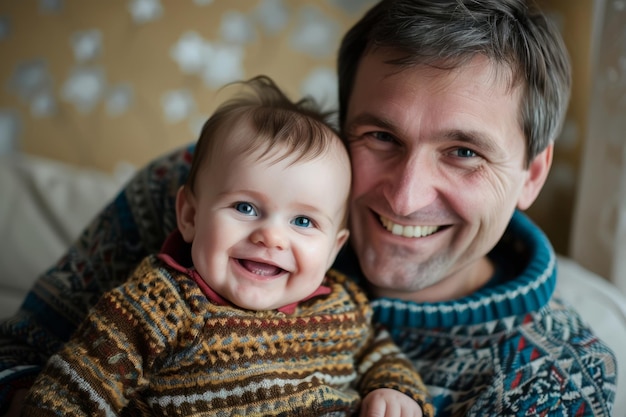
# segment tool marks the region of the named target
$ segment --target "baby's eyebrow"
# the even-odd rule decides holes
[[[249,199],[262,200],[267,197],[262,193],[254,190],[246,189],[227,189],[218,193],[217,196],[220,198],[234,198]]]
[[[304,215],[309,216],[316,220],[322,218],[331,224],[333,223],[333,218],[331,215],[327,214],[322,210],[321,210],[315,206],[308,204],[303,203],[301,204],[296,204],[295,211]]]

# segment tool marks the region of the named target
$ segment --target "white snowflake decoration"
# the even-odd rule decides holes
[[[186,119],[192,112],[195,108],[195,102],[191,93],[187,90],[174,90],[165,93],[161,101],[164,114],[167,121],[172,124],[180,122]]]
[[[150,21],[155,20],[160,17],[163,13],[163,8],[159,0],[131,0],[128,7],[134,21],[139,24],[145,23]]]
[[[338,90],[338,82],[336,73],[333,69],[326,67],[320,67],[312,70],[302,83],[300,89],[302,94],[313,97],[323,108],[329,110],[338,108],[337,92]]]
[[[334,54],[339,38],[340,31],[339,26],[326,16],[325,16],[316,8],[311,6],[307,7],[303,7],[300,11],[295,31],[291,37],[290,42],[292,46],[295,50],[303,52],[315,57],[325,57]]]
[[[16,150],[17,146],[19,133],[21,129],[21,122],[18,114],[14,111],[4,110],[0,110],[0,154],[6,154]]]
[[[244,52],[241,46],[231,45],[214,45],[212,49],[212,53],[207,61],[202,73],[202,77],[206,85],[212,88],[219,88],[227,83],[239,80],[244,78],[243,60]]]
[[[284,29],[288,22],[289,18],[289,14],[287,9],[281,0],[262,0],[257,8],[255,12],[255,16],[260,25],[268,34],[273,35],[278,33]]]
[[[53,116],[56,112],[57,108],[57,104],[56,99],[50,91],[45,90],[37,93],[30,101],[30,109],[32,117],[46,117]]]
[[[9,37],[11,32],[11,26],[9,18],[4,16],[0,16],[0,41]]]
[[[78,110],[84,113],[91,112],[103,95],[105,87],[105,79],[103,69],[99,67],[87,68],[78,67],[73,70],[71,74],[63,85],[61,95],[63,99],[75,105]]]
[[[40,59],[36,59],[20,63],[17,67],[9,83],[10,89],[15,91],[20,98],[27,101],[41,91],[50,88],[51,84],[51,77],[48,71],[46,62]]]
[[[128,110],[131,107],[133,99],[133,91],[132,86],[125,84],[121,85],[115,86],[108,91],[106,99],[106,109],[108,114],[112,116],[117,116],[122,114]]]
[[[248,17],[248,16],[240,12],[234,11],[230,11],[223,14],[221,22],[220,32],[222,40],[229,43],[240,44],[246,44],[255,40],[256,36],[253,24]]]
[[[97,28],[92,30],[76,32],[71,36],[71,41],[76,61],[81,62],[89,61],[95,59],[100,54],[102,47],[102,34]]]
[[[39,0],[39,10],[44,13],[57,13],[61,11],[63,7],[63,0]]]
[[[207,42],[195,31],[190,31],[183,34],[176,44],[170,50],[170,55],[177,63],[183,73],[190,74],[194,74],[201,73],[212,54],[212,46]]]

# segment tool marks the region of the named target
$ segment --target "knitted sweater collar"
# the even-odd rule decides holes
[[[468,296],[457,300],[429,303],[421,303],[385,298],[376,299],[372,301],[377,321],[390,327],[405,326],[435,329],[459,326],[476,325],[509,317],[522,316],[542,308],[548,303],[556,286],[556,257],[550,243],[545,235],[530,219],[520,212],[516,210],[501,240],[489,255],[498,270],[508,271],[505,279],[493,286],[487,286]],[[348,250],[341,255],[336,264],[337,269],[360,281],[365,279],[358,268],[358,263],[352,251]]]

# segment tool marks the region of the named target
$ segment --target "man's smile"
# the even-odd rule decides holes
[[[401,236],[409,238],[418,238],[428,236],[436,232],[441,228],[438,226],[431,226],[423,225],[425,226],[415,225],[402,225],[394,222],[388,218],[381,215],[379,217],[382,224],[388,231],[395,235]]]

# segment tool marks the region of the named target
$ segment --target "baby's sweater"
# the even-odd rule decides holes
[[[277,416],[350,415],[358,409],[361,397],[377,388],[393,388],[410,396],[421,404],[426,415],[432,415],[432,407],[425,404],[425,389],[417,373],[384,331],[375,333],[371,325],[372,312],[365,295],[354,283],[341,274],[331,272],[325,283],[331,290],[331,294],[301,302],[292,315],[274,311],[251,311],[232,306],[217,305],[207,299],[194,279],[165,263],[157,256],[148,256],[140,265],[127,283],[106,294],[66,346],[50,360],[36,381],[25,408],[26,415],[44,415],[37,407],[53,410],[61,415],[117,415],[123,408],[125,413],[171,416],[204,413],[212,415],[272,415]]]

